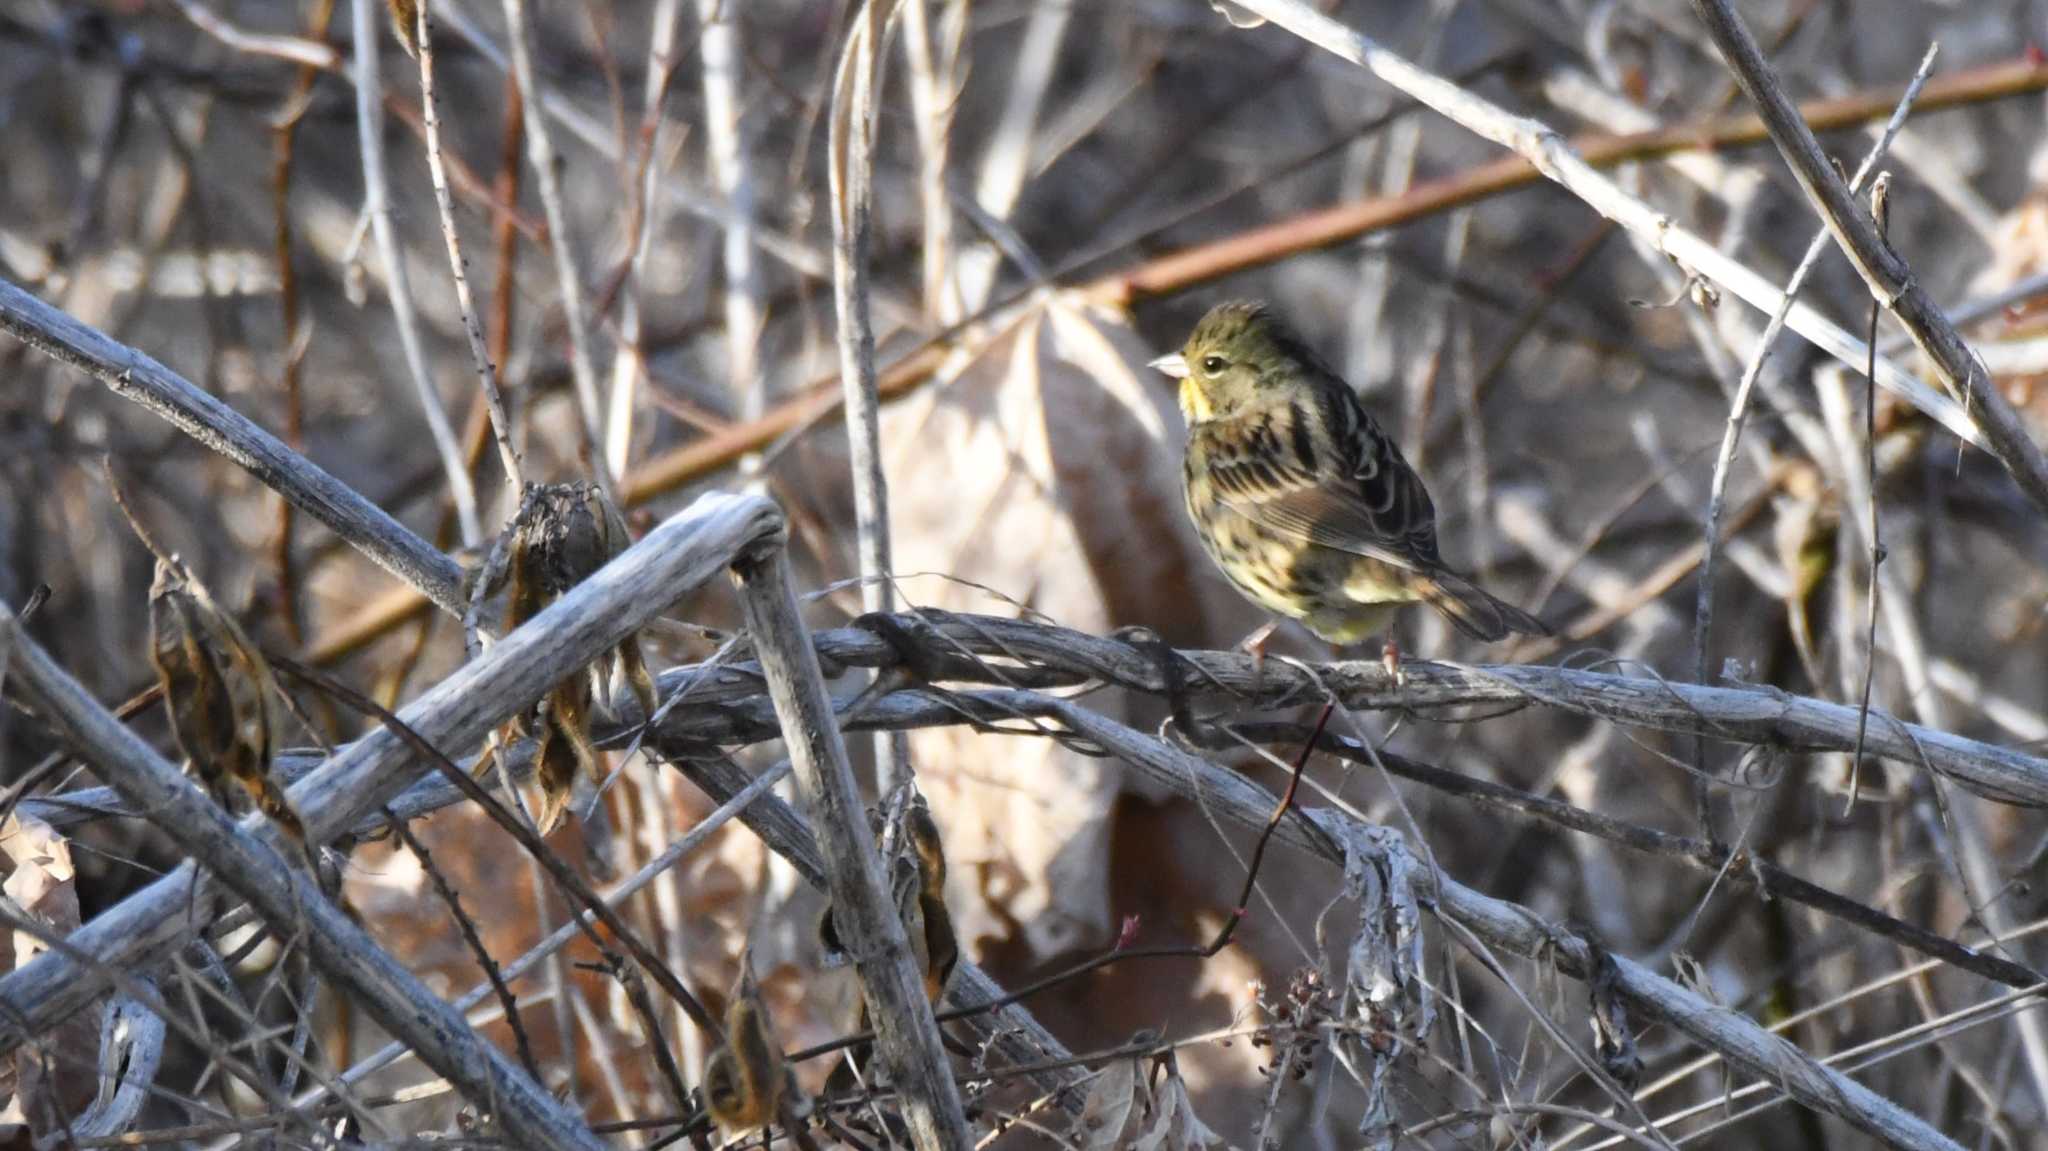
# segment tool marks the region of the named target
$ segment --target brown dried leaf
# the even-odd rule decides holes
[[[76,1115],[94,1098],[99,1018],[92,1012],[79,1012],[43,1039],[38,1049],[23,1048],[12,1062],[17,1089],[13,1104],[0,1117],[0,1123],[26,1123],[37,1136],[60,1129],[63,1116]],[[1,889],[50,936],[64,937],[82,925],[68,841],[50,825],[16,810],[0,823],[0,856],[9,870]],[[48,948],[40,935],[19,929],[13,933],[12,962],[17,969]]]
[[[794,1090],[792,1074],[774,1030],[773,1023],[749,970],[744,969],[725,1018],[726,1042],[706,1059],[702,1088],[705,1106],[728,1141],[757,1130],[774,1121]]]
[[[1169,1062],[1166,1080],[1152,1095],[1151,1120],[1130,1144],[1130,1151],[1194,1151],[1223,1144],[1223,1139],[1203,1122],[1194,1110],[1189,1092],[1177,1065]]]

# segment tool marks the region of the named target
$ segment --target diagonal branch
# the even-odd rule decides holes
[[[458,616],[467,607],[459,589],[462,574],[454,562],[368,500],[245,417],[151,357],[118,341],[0,278],[0,328],[42,352],[103,382],[115,393],[156,413],[204,446],[229,459],[326,526],[373,561],[421,591],[442,608]]]
[[[1951,396],[1957,397],[1971,415],[1987,446],[2036,504],[2048,510],[2048,456],[2029,436],[2018,417],[1955,327],[1881,235],[1869,211],[1859,204],[1778,82],[1753,37],[1726,0],[1693,0],[1693,6],[1747,95],[1756,104],[1768,131],[1806,194],[1877,300],[1895,315],[1940,374]]]
[[[1566,138],[1539,121],[1510,112],[1382,47],[1372,39],[1296,0],[1245,0],[1243,6],[1339,57],[1356,64],[1470,130],[1525,157],[1535,167],[1598,212],[1649,241],[1677,264],[1768,313],[1783,305],[1784,295],[1775,285],[1622,188],[1575,153]],[[2048,509],[2048,460],[2030,443],[2014,443],[2009,429],[1983,428],[1973,413],[1990,409],[1974,402],[1969,408],[1936,390],[1891,361],[1877,359],[1878,382],[1964,439],[1990,450],[2036,502]],[[1808,305],[1795,302],[1787,312],[1787,325],[1834,358],[1860,367],[1869,353],[1864,342]]]
[[[436,747],[465,749],[620,642],[685,592],[711,579],[745,549],[780,532],[782,519],[774,504],[762,497],[708,495],[670,519],[551,606],[413,702],[400,714],[406,725]],[[428,767],[399,736],[380,728],[336,753],[289,790],[313,842],[330,840],[410,786]],[[103,964],[133,966],[162,959],[195,926],[187,920],[194,872],[182,866],[94,919],[71,936],[71,943]],[[39,1029],[90,1001],[99,988],[89,969],[51,951],[0,979],[0,999],[13,1008],[0,1023],[0,1048],[22,1041],[22,1028]]]
[[[458,1013],[373,940],[368,932],[323,895],[311,870],[288,863],[281,832],[262,819],[257,833],[238,826],[225,811],[104,708],[16,627],[12,610],[0,604],[0,627],[13,632],[14,662],[24,692],[94,768],[221,881],[249,902],[281,938],[305,938],[307,953],[326,978],[460,1090],[474,1106],[493,1115],[520,1145],[562,1151],[600,1151],[604,1147],[575,1114],[470,1028]]]

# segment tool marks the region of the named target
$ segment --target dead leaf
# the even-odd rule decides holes
[[[93,1012],[79,1012],[58,1026],[38,1047],[22,1047],[12,1060],[17,1090],[13,1103],[0,1118],[0,1124],[25,1123],[36,1138],[61,1128],[61,1117],[79,1114],[94,1097],[100,1021]],[[49,936],[61,938],[78,929],[81,922],[72,861],[67,840],[49,824],[15,810],[0,825],[0,855],[10,870],[0,889]],[[47,949],[43,936],[25,929],[13,932],[12,961],[17,970]]]
[[[1121,1140],[1132,1113],[1139,1087],[1134,1059],[1118,1059],[1102,1070],[1090,1083],[1081,1114],[1076,1118],[1073,1137],[1082,1151],[1114,1151],[1122,1145]]]
[[[1143,1131],[1130,1143],[1130,1151],[1193,1151],[1223,1145],[1223,1139],[1203,1122],[1195,1112],[1185,1081],[1175,1063],[1169,1061],[1165,1080],[1152,1095],[1152,1118]]]

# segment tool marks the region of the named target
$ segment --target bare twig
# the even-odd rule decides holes
[[[524,116],[526,141],[544,211],[569,346],[571,374],[584,450],[589,467],[609,496],[619,503],[615,480],[603,460],[598,387],[583,296],[583,285],[561,192],[557,157],[547,116],[537,113]],[[544,108],[546,100],[531,59],[531,32],[523,0],[504,0],[503,6],[510,44],[512,72],[528,108]]]
[[[1540,122],[1511,113],[1465,89],[1416,66],[1353,29],[1296,0],[1245,0],[1243,6],[1343,59],[1349,60],[1478,134],[1516,152],[1598,212],[1648,240],[1675,262],[1763,311],[1776,309],[1784,295],[1764,278],[1623,189],[1576,155],[1565,138]],[[1985,441],[1969,411],[1889,361],[1879,359],[1880,383],[1973,444]],[[1849,364],[1860,363],[1865,353],[1862,342],[1811,307],[1794,302],[1786,325],[1832,356]],[[2041,500],[2048,503],[2048,460],[2040,462]],[[2009,468],[2033,465],[2006,459],[2003,446],[1992,444]]]
[[[373,0],[352,0],[357,125],[366,199],[364,207],[388,282],[388,293],[404,358],[433,441],[440,456],[465,545],[475,545],[482,537],[474,490],[460,446],[436,387],[420,337],[407,266],[391,218],[383,136],[383,110],[377,6]]]
[[[1824,227],[1811,241],[1784,289],[1784,302],[1774,311],[1738,384],[1712,477],[1705,524],[1698,582],[1694,636],[1694,675],[1697,682],[1708,683],[1713,615],[1713,577],[1728,480],[1747,416],[1752,392],[1803,283],[1825,249],[1830,234]],[[1928,77],[1938,49],[1930,45],[1897,108],[1853,176],[1851,184],[1859,188],[1881,158],[1912,107],[1913,101]],[[1704,772],[1703,743],[1695,743],[1694,768]]]
[[[262,820],[260,836],[237,826],[225,812],[51,662],[33,642],[16,633],[13,662],[26,691],[102,776],[119,788],[177,842],[258,910],[282,939],[304,935],[310,956],[326,977],[464,1093],[475,1106],[488,1109],[518,1141],[536,1147],[598,1151],[604,1147],[572,1112],[467,1026],[459,1014],[374,942],[362,927],[325,898],[311,872],[286,862],[279,831]],[[11,611],[0,606],[0,627],[15,628]]]
[[[862,602],[866,611],[892,611],[894,606],[887,487],[881,450],[878,383],[870,295],[873,140],[876,118],[876,72],[891,3],[886,0],[864,0],[853,22],[834,80],[828,147],[833,233],[833,264],[840,376],[849,429],[849,452],[857,526]],[[879,785],[885,790],[907,769],[907,752],[899,740],[885,734],[876,738],[875,751]]]
[[[492,363],[476,311],[454,214],[439,131],[440,119],[435,86],[435,61],[428,2],[415,5],[415,37],[420,74],[427,158],[443,236],[447,246],[457,305],[478,381],[488,409],[513,504],[525,482],[523,462],[514,441],[510,417],[498,385],[496,365]]]
[[[155,412],[210,449],[229,459],[331,529],[374,561],[446,609],[459,616],[465,605],[459,593],[460,571],[454,563],[366,499],[241,415],[149,356],[116,341],[6,281],[0,279],[0,327],[39,350],[102,381],[117,394]]]
[[[473,747],[490,731],[617,645],[678,596],[718,574],[741,549],[780,530],[780,517],[771,502],[759,497],[707,496],[663,523],[621,556],[401,711],[403,722],[435,747]],[[342,749],[288,792],[313,841],[324,843],[408,787],[425,766],[402,738],[381,729]],[[71,937],[75,944],[100,962],[133,967],[158,961],[192,929],[183,916],[190,903],[191,869],[181,867],[97,917]],[[20,1042],[24,1027],[45,1026],[89,1000],[97,987],[89,972],[52,952],[0,979],[0,999],[20,1009],[0,1020],[0,1048]]]
[[[714,182],[732,216],[722,233],[723,307],[726,332],[728,376],[736,413],[742,421],[757,419],[766,405],[766,382],[761,373],[758,344],[765,319],[755,245],[755,198],[749,153],[745,148],[740,0],[696,0],[701,31],[697,46],[702,67],[707,153]]]

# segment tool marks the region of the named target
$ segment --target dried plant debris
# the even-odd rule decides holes
[[[529,486],[510,528],[505,562],[509,581],[505,621],[507,631],[520,627],[627,548],[631,538],[620,512],[596,485],[580,482]],[[521,727],[538,741],[536,775],[544,797],[538,825],[545,834],[561,822],[577,777],[597,782],[604,774],[589,731],[595,709],[611,715],[614,689],[621,679],[631,689],[644,717],[653,715],[657,703],[654,682],[645,665],[636,636],[630,636],[613,651],[593,664],[588,675],[573,675],[550,692]]]
[[[871,823],[880,842],[893,897],[929,1002],[939,1004],[958,964],[960,953],[955,925],[945,899],[947,862],[940,830],[924,797],[906,784],[889,803],[870,812]],[[871,1058],[871,1044],[854,1045],[827,1078],[826,1090],[839,1094],[856,1089]],[[820,914],[818,935],[823,961],[829,967],[852,961],[835,921],[833,906],[829,901]],[[871,1029],[871,1019],[862,996],[851,1028],[858,1033]]]
[[[1634,1091],[1640,1080],[1644,1065],[1629,1024],[1626,1007],[1619,990],[1619,970],[1612,953],[1589,939],[1594,969],[1588,984],[1591,1002],[1590,1020],[1594,1038],[1594,1049],[1603,1067],[1625,1090]]]
[[[1434,1002],[1425,978],[1420,906],[1414,894],[1420,865],[1399,835],[1381,827],[1339,831],[1324,823],[1345,844],[1345,886],[1359,906],[1359,924],[1349,950],[1342,1015],[1364,1040],[1353,1049],[1362,1068],[1368,1103],[1361,1128],[1378,1146],[1387,1144],[1398,1127],[1388,1095],[1388,1071],[1409,1047],[1425,1042],[1434,1020]]]
[[[188,766],[223,807],[233,810],[228,782],[239,784],[262,813],[302,847],[308,842],[304,827],[272,771],[280,689],[259,649],[175,556],[159,556],[150,595],[151,657],[161,685],[175,741]]]
[[[759,1130],[774,1122],[786,1106],[796,1115],[804,1111],[793,1071],[787,1063],[749,965],[744,967],[725,1017],[726,1039],[706,1060],[701,1088],[704,1107],[728,1142]]]
[[[942,997],[960,958],[957,936],[945,899],[947,864],[941,833],[923,796],[912,793],[898,806],[897,818],[892,822],[884,810],[870,813],[886,857],[895,900],[914,956],[923,975],[927,999],[936,1004]],[[843,964],[849,960],[828,903],[820,917],[819,940],[827,965]],[[865,1029],[865,1012],[863,1008],[861,1029]]]
[[[419,7],[417,0],[387,0],[394,32],[401,45],[410,57],[418,57],[417,26]]]

